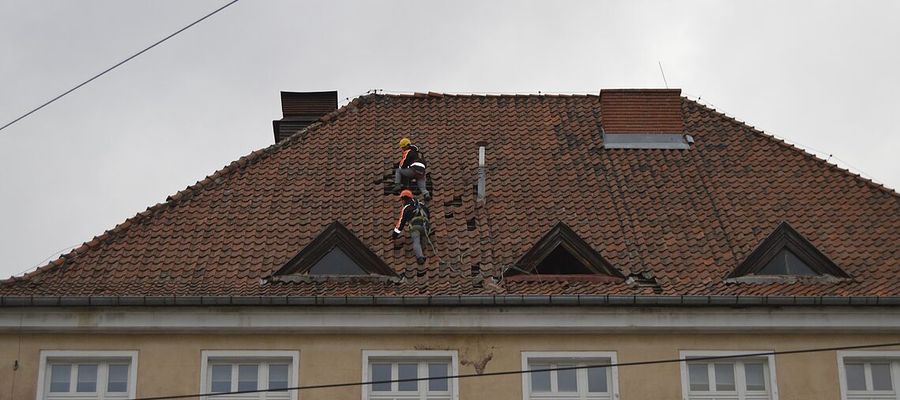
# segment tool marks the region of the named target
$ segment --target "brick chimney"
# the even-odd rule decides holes
[[[690,138],[685,138],[681,93],[681,89],[605,89],[600,91],[601,126],[604,132],[604,148],[639,149],[690,149]]]
[[[323,92],[281,92],[283,119],[273,121],[273,127],[275,142],[279,142],[317,121],[323,116],[337,109],[337,91],[327,91]]]

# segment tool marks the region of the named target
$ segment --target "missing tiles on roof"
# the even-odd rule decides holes
[[[455,207],[462,206],[463,202],[462,200],[462,196],[454,196],[451,200],[444,202],[444,206],[447,207],[453,206]]]
[[[468,231],[473,231],[477,228],[476,219],[473,217],[466,221]]]
[[[478,276],[481,272],[481,268],[480,263],[474,263],[470,268],[470,275],[474,277],[474,276]]]

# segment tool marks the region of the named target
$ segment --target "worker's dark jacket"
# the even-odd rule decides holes
[[[394,229],[395,233],[400,234],[408,222],[414,229],[421,229],[427,232],[428,230],[428,221],[430,218],[430,213],[426,205],[414,199],[408,199],[401,209],[400,214]],[[421,208],[427,218],[418,218],[417,209]]]
[[[424,162],[420,159],[419,152],[418,148],[414,145],[409,145],[408,148],[403,150],[402,156],[398,164],[398,168],[412,168],[417,170],[420,172],[425,172],[425,166]]]

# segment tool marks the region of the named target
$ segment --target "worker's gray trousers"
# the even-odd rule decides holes
[[[426,180],[425,175],[420,173],[414,169],[410,168],[397,168],[395,171],[394,184],[401,184],[402,177],[411,178],[416,178],[418,188],[420,192],[425,197],[428,193],[426,186]]]
[[[421,240],[422,242],[422,234],[420,230],[416,229],[410,229],[410,235],[413,247],[414,252],[417,258],[424,258],[423,250]]]

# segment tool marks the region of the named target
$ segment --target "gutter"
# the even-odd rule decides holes
[[[480,295],[476,296],[0,296],[0,307],[72,307],[95,306],[393,306],[615,306],[837,306],[900,306],[900,296],[699,296],[695,295],[679,296],[573,295],[503,295],[491,296]]]

